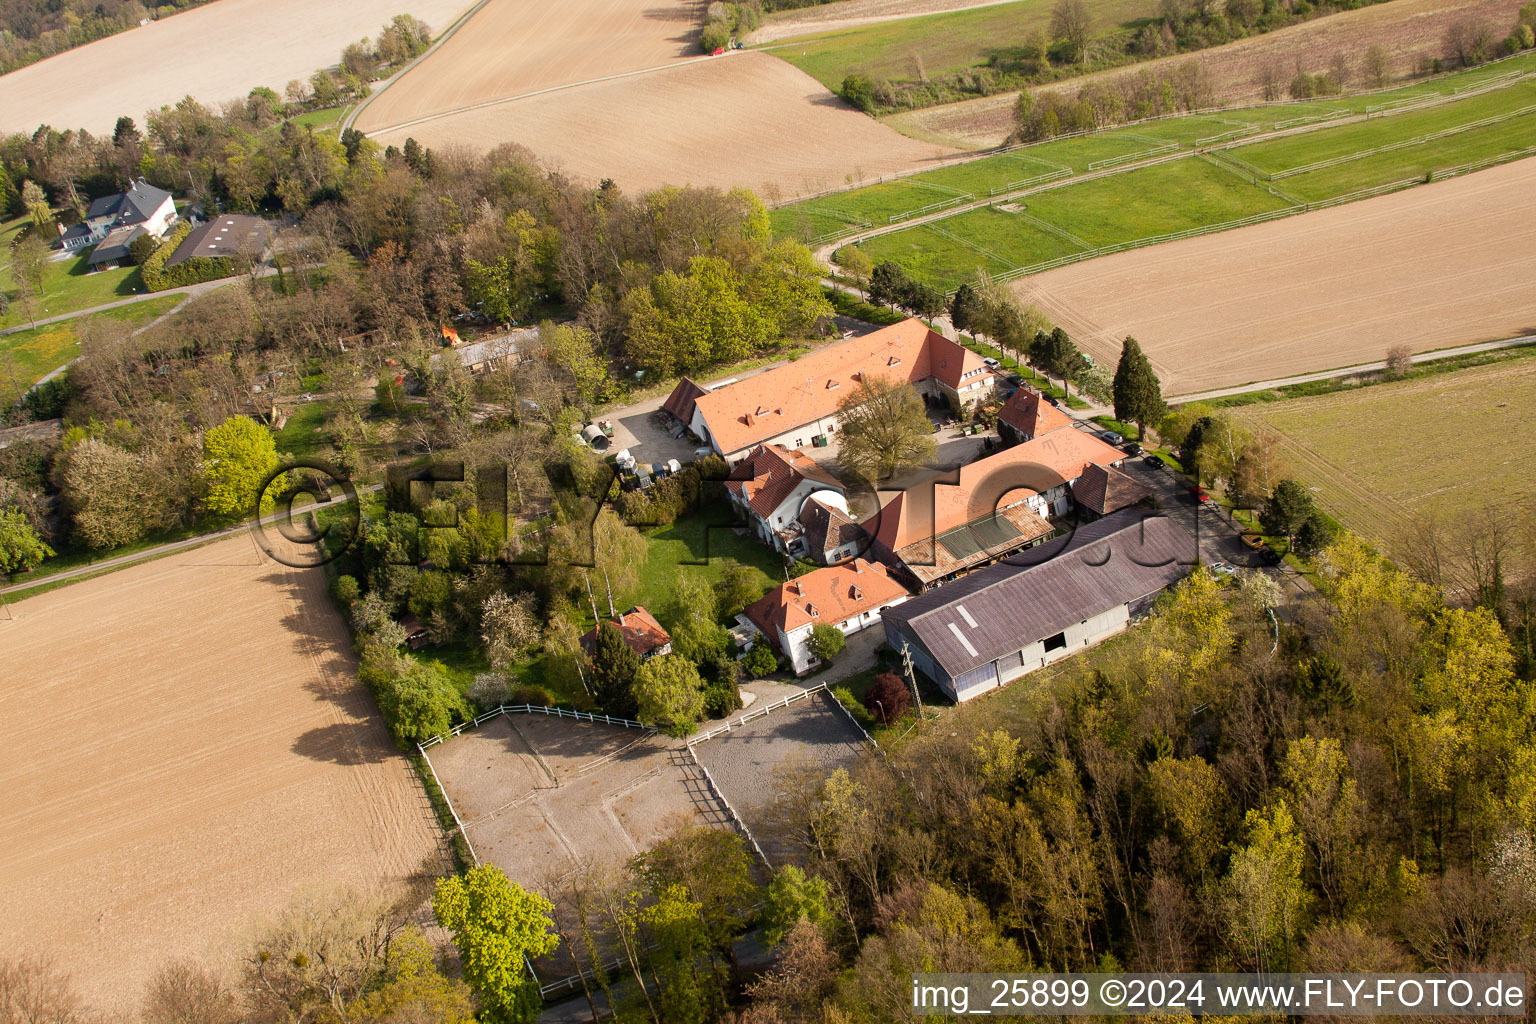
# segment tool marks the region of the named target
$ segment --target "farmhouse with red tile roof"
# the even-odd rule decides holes
[[[907,589],[890,576],[884,567],[860,558],[850,564],[819,569],[781,585],[747,609],[746,614],[755,627],[788,657],[797,675],[806,673],[818,663],[807,647],[814,626],[819,623],[833,624],[846,635],[880,623],[880,610],[902,603],[909,597]]]
[[[986,565],[1049,537],[1053,531],[1046,517],[1065,514],[1071,506],[1070,486],[1091,467],[1111,468],[1125,459],[1125,454],[1085,432],[1065,426],[963,467],[956,472],[900,492],[862,526],[872,539],[870,554],[925,589]]]
[[[671,653],[671,637],[645,607],[637,605],[608,622],[619,630],[627,645],[643,660]],[[597,627],[580,637],[582,648],[590,655],[596,648]]]
[[[844,486],[803,453],[789,450],[777,444],[758,445],[734,467],[725,485],[733,507],[750,524],[759,539],[783,552],[799,556],[802,552],[789,550],[790,537],[799,532],[795,524],[804,504],[813,493],[830,491],[839,498],[846,492]]]
[[[838,427],[837,405],[868,374],[912,383],[921,393],[966,407],[993,395],[995,376],[978,355],[934,332],[919,320],[910,319],[863,336],[831,345],[779,367],[697,395],[698,385],[686,379],[679,383],[664,407],[680,418],[692,401],[690,428],[706,444],[734,465],[760,444],[776,444],[798,449],[834,433]]]

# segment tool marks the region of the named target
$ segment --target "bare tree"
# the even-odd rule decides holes
[[[0,1024],[83,1024],[96,1018],[85,1009],[66,976],[55,968],[45,957],[29,956],[0,959]]]
[[[1387,375],[1391,377],[1402,377],[1412,368],[1412,348],[1405,344],[1398,344],[1389,348],[1386,355],[1385,368]]]
[[[170,964],[161,970],[149,984],[140,1012],[141,1024],[239,1024],[241,1013],[235,994],[217,977],[193,961],[183,961]]]
[[[1337,90],[1342,92],[1353,78],[1353,70],[1351,61],[1348,54],[1344,51],[1337,51],[1330,60],[1328,75]]]
[[[1261,64],[1258,71],[1256,84],[1261,88],[1265,101],[1274,101],[1279,99],[1282,95],[1286,80],[1284,68],[1278,60],[1272,59]]]
[[[1071,44],[1079,62],[1085,61],[1088,38],[1092,28],[1092,19],[1085,0],[1057,0],[1051,14],[1050,31],[1053,38],[1066,41]]]
[[[1488,59],[1494,40],[1494,33],[1487,23],[1475,18],[1467,17],[1453,22],[1447,29],[1445,37],[1445,47],[1449,54],[1458,60],[1462,66],[1469,67],[1483,62]]]

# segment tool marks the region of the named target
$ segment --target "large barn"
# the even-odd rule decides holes
[[[1093,522],[1073,532],[882,612],[887,643],[895,650],[908,650],[914,665],[957,702],[977,696],[1117,632],[1145,610],[1162,591],[1184,577],[1194,559],[1195,544],[1187,532],[1166,517],[1126,509]]]

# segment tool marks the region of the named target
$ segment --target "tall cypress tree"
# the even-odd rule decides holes
[[[1166,412],[1167,408],[1161,394],[1160,382],[1136,340],[1128,336],[1125,340],[1113,382],[1113,398],[1115,417],[1122,422],[1135,422],[1138,428],[1138,439],[1144,439],[1146,424],[1160,419]]]

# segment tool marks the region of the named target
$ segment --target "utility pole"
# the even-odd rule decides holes
[[[924,711],[915,676],[909,643],[904,639],[901,650],[904,666],[904,672],[911,687],[918,712],[918,721],[921,722],[924,718]]]
[[[614,606],[610,580],[605,566],[603,571],[605,579],[605,585],[607,589],[607,599],[610,612],[610,617],[616,617],[617,614]]]

